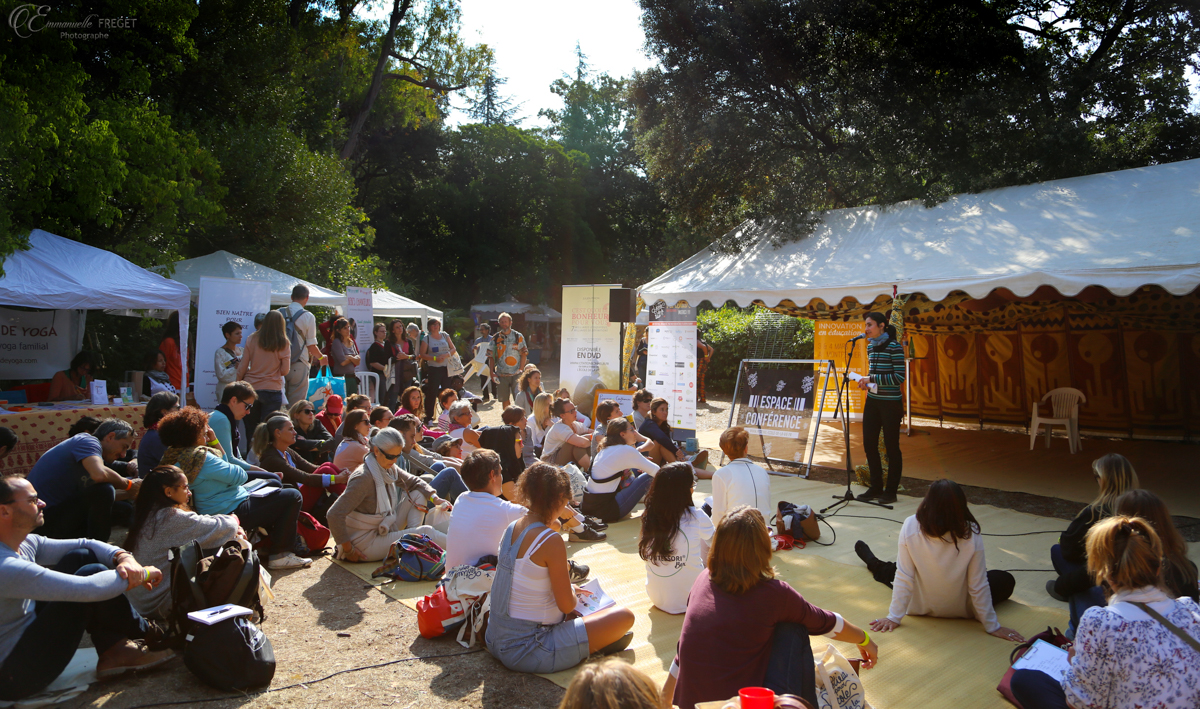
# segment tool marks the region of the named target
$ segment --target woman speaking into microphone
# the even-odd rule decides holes
[[[859,388],[867,392],[863,416],[863,439],[870,472],[870,488],[858,497],[861,501],[876,501],[886,504],[895,503],[902,472],[902,456],[899,444],[899,430],[903,412],[901,386],[905,379],[905,361],[902,344],[898,341],[896,330],[880,312],[868,312],[864,318],[864,334],[867,339],[869,375],[857,381]],[[889,466],[887,482],[884,488],[881,456],[878,447],[879,431],[883,433]]]

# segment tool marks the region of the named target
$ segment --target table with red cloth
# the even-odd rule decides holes
[[[26,475],[43,453],[68,437],[68,431],[74,423],[84,416],[91,416],[99,419],[114,418],[129,421],[138,439],[145,432],[142,423],[146,404],[117,405],[98,405],[82,404],[77,407],[67,408],[60,404],[54,408],[33,406],[30,411],[0,413],[0,425],[10,428],[18,435],[18,444],[10,454],[0,461],[0,474],[16,473]]]

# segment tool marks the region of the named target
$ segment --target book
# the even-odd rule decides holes
[[[1070,667],[1069,655],[1067,651],[1050,644],[1039,638],[1022,657],[1012,664],[1012,669],[1029,669],[1041,671],[1051,676],[1057,681],[1062,682],[1064,672]]]
[[[226,604],[192,612],[188,614],[188,618],[193,621],[206,625],[212,625],[229,618],[251,615],[253,612],[251,609],[233,604]]]
[[[598,579],[593,579],[587,583],[577,588],[575,593],[577,601],[576,609],[583,617],[615,605],[615,601],[603,590]]]

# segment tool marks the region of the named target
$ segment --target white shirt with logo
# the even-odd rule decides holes
[[[672,541],[670,558],[665,562],[653,563],[646,561],[647,579],[647,594],[654,606],[669,614],[680,614],[686,611],[688,598],[692,585],[705,567],[704,562],[714,531],[713,521],[703,512],[695,507],[690,507],[684,513],[680,523],[680,528]]]

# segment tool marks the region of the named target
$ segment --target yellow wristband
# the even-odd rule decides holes
[[[864,640],[857,644],[861,647],[866,647],[870,642],[870,637],[868,632],[864,628]]]

